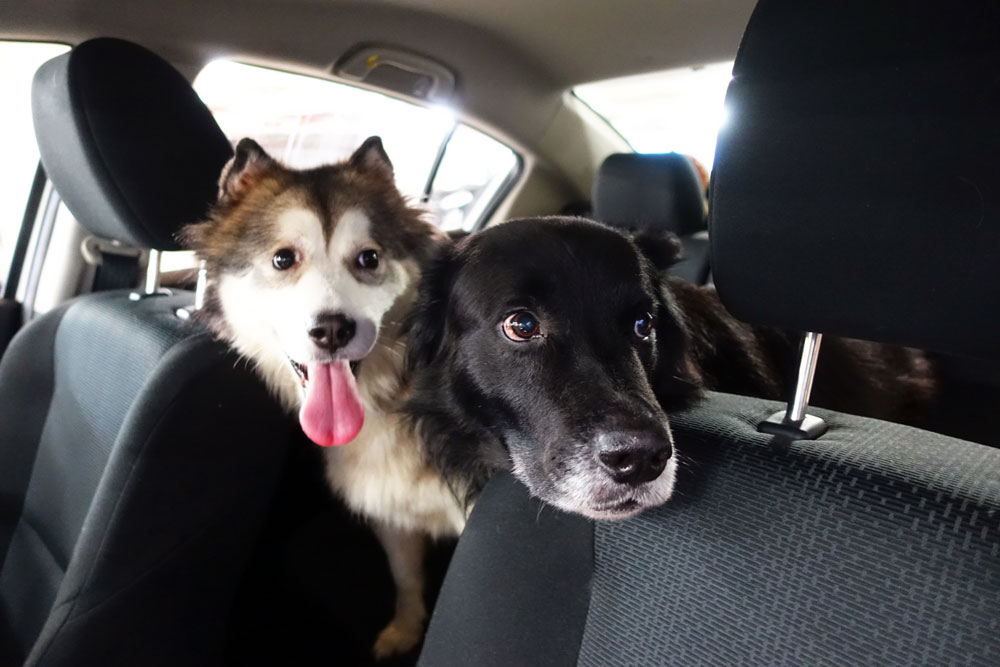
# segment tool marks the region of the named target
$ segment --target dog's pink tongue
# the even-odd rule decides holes
[[[355,379],[350,369],[348,361],[336,361],[326,364],[308,364],[308,382],[304,401],[299,414],[300,423],[305,433],[312,441],[321,446],[342,445],[352,441],[363,426],[364,413]]]

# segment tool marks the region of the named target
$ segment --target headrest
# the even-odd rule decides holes
[[[650,229],[658,231],[669,231],[683,236],[706,229],[705,201],[698,174],[685,156],[676,153],[656,154],[622,154],[610,155],[602,164],[594,181],[592,195],[593,215],[596,219],[617,227],[629,229]]]
[[[990,0],[963,2],[943,12],[940,2],[874,3],[864,0],[831,3],[808,0],[761,0],[752,16],[740,46],[726,100],[729,121],[720,134],[714,168],[710,208],[713,277],[722,300],[734,315],[748,322],[911,345],[942,352],[981,357],[1000,357],[1000,130],[1000,3]]]
[[[163,59],[142,47],[119,39],[101,38],[84,42],[67,53],[47,62],[36,72],[32,92],[33,119],[42,163],[57,192],[80,223],[93,234],[142,247],[171,250],[179,247],[173,236],[182,225],[201,220],[216,197],[218,175],[233,152],[228,141],[201,100],[182,75]]]

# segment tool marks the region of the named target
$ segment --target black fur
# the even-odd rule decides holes
[[[681,346],[671,332],[682,330],[680,322],[662,326],[668,347],[657,345],[658,333],[646,341],[633,334],[636,318],[655,311],[661,321],[674,319],[675,313],[659,304],[655,268],[629,239],[599,224],[569,218],[514,221],[458,241],[425,270],[408,337],[408,362],[414,389],[407,407],[437,468],[458,487],[467,489],[471,499],[495,470],[520,461],[515,470],[541,498],[556,494],[561,469],[588,464],[580,450],[606,433],[649,433],[668,443],[667,419],[654,391],[656,369],[663,368],[665,378],[680,376]],[[511,312],[524,308],[540,316],[545,338],[520,344],[505,339],[498,324]],[[668,379],[663,386],[686,397],[697,389],[688,382]]]
[[[693,403],[708,389],[784,400],[794,375],[799,337],[791,333],[750,327],[729,316],[712,290],[665,278],[663,270],[678,257],[679,245],[673,237],[628,236],[597,223],[575,218],[540,218],[508,222],[463,239],[444,250],[425,272],[409,327],[408,360],[413,392],[406,408],[439,470],[473,499],[495,470],[510,467],[540,498],[552,493],[552,482],[571,461],[594,455],[579,450],[598,429],[641,429],[662,432],[669,413]],[[824,343],[813,396],[816,405],[899,421],[913,421],[934,384],[926,358],[911,350],[829,338]],[[516,308],[526,308],[539,315],[546,337],[529,343],[513,343],[503,337],[499,323]],[[633,332],[635,317],[648,310],[656,315],[655,331],[648,341],[640,340]]]

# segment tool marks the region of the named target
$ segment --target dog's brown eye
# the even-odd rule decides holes
[[[535,315],[527,311],[519,311],[506,317],[502,323],[502,328],[503,332],[507,338],[515,342],[523,342],[541,335],[539,322]]]
[[[377,251],[373,249],[365,249],[359,253],[357,260],[358,266],[363,269],[372,270],[378,267],[379,263],[379,259]]]
[[[272,264],[276,270],[283,271],[288,269],[295,265],[296,261],[296,253],[294,249],[290,248],[282,248],[275,252],[272,258]]]
[[[644,340],[650,336],[652,332],[654,324],[654,319],[653,315],[649,313],[646,313],[637,318],[634,324],[634,332],[637,337]]]

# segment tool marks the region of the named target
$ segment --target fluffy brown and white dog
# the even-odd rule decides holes
[[[273,159],[253,140],[243,139],[221,175],[219,198],[207,221],[184,229],[184,243],[206,262],[208,282],[204,315],[217,334],[254,363],[260,375],[288,410],[297,411],[305,434],[325,448],[326,476],[332,489],[355,511],[368,518],[387,554],[397,592],[395,616],[378,637],[374,649],[377,658],[405,651],[420,642],[426,617],[423,595],[422,557],[426,536],[455,536],[463,529],[466,516],[461,504],[428,462],[413,433],[402,421],[399,410],[406,393],[403,377],[404,320],[414,300],[421,266],[446,237],[409,205],[394,184],[393,169],[378,137],[371,137],[347,161],[306,170],[289,169]]]

